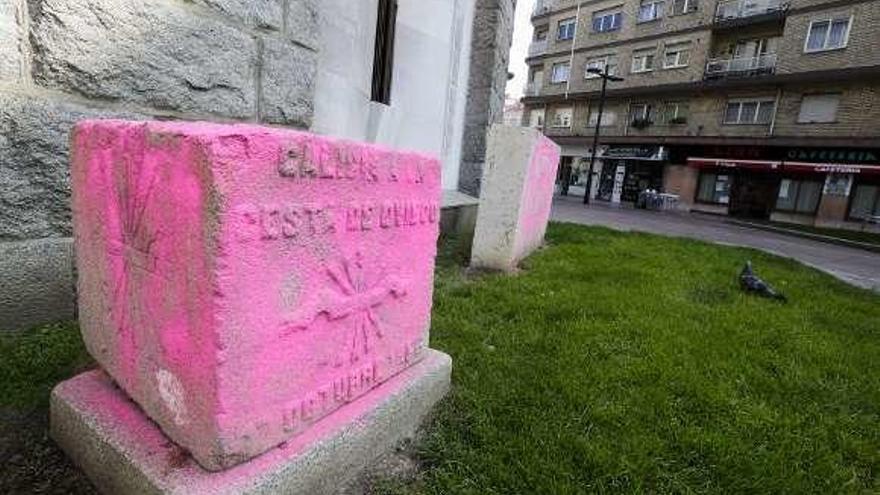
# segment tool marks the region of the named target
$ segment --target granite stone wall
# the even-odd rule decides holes
[[[479,196],[483,165],[486,154],[486,134],[490,125],[502,122],[504,97],[507,80],[508,68],[514,25],[514,12],[517,0],[477,0],[475,8],[471,49],[469,84],[462,149],[462,160],[459,178],[459,190],[474,196]]]
[[[26,328],[41,323],[75,317],[74,279],[71,242],[68,134],[75,121],[87,118],[167,119],[263,123],[307,129],[311,124],[313,108],[313,85],[318,53],[318,0],[0,0],[0,331]]]

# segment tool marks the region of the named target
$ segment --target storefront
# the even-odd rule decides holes
[[[783,159],[775,160],[740,159],[688,157],[687,164],[699,170],[692,210],[729,214],[736,217],[849,228],[862,228],[858,224],[874,221],[880,212],[880,165],[807,162]]]
[[[668,154],[664,146],[609,146],[601,156],[603,165],[600,172],[597,199],[614,203],[625,202],[635,202],[642,191],[649,189],[662,190],[664,169]]]

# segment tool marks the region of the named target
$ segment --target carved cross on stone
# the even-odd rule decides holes
[[[284,325],[283,334],[307,330],[319,316],[324,315],[330,322],[350,318],[351,324],[348,328],[347,356],[350,363],[354,363],[371,352],[373,338],[382,338],[382,331],[379,318],[374,310],[386,302],[389,297],[399,298],[407,294],[404,285],[398,278],[381,275],[371,284],[367,279],[361,253],[357,253],[352,262],[344,259],[336,266],[327,267],[328,277],[335,282],[338,292],[325,291],[318,299],[318,303],[307,306],[298,313],[302,316]]]

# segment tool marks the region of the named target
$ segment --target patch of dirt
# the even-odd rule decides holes
[[[36,494],[93,495],[98,493],[82,472],[77,469],[49,436],[48,427],[48,412],[43,408],[25,412],[0,407],[0,494]]]

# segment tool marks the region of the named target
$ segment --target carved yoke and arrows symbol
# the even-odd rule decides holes
[[[357,253],[353,261],[343,260],[336,266],[327,267],[328,276],[335,283],[337,291],[325,291],[318,299],[317,303],[307,307],[300,312],[301,318],[289,322],[284,325],[284,334],[308,329],[321,314],[331,321],[350,319],[349,334],[347,347],[349,362],[356,363],[361,357],[369,354],[372,348],[372,338],[383,338],[380,322],[375,310],[387,301],[389,297],[399,298],[407,294],[404,285],[398,278],[380,275],[374,283],[368,282],[361,253]]]

